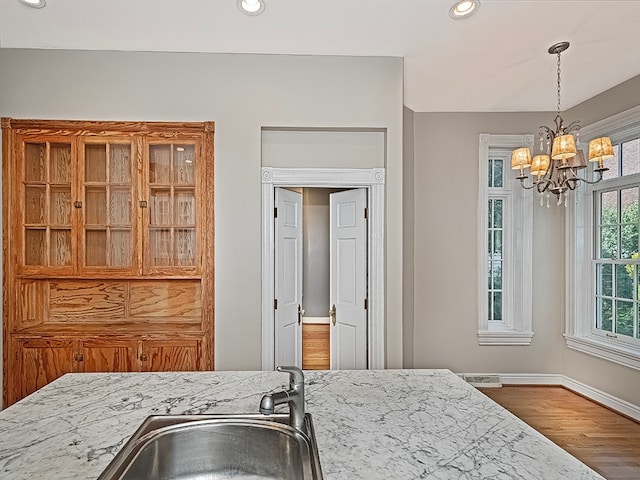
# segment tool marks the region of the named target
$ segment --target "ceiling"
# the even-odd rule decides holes
[[[45,9],[31,9],[14,0],[0,0],[0,48],[22,48],[324,55],[404,57],[404,104],[417,112],[476,111],[553,111],[556,107],[556,57],[547,53],[548,46],[560,41],[570,41],[572,46],[562,56],[562,110],[569,108],[640,73],[640,0],[481,0],[481,6],[473,17],[453,21],[447,14],[454,0],[267,0],[264,14],[254,17],[244,15],[236,8],[236,0],[48,0]]]

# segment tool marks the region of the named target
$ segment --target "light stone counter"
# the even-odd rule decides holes
[[[306,372],[307,411],[313,416],[324,479],[428,479],[557,480],[603,479],[593,471],[447,370],[386,370],[365,371]],[[199,372],[187,373],[68,374],[0,413],[0,476],[3,480],[32,479],[95,479],[146,417],[155,414],[256,413],[262,394],[288,384],[288,375],[276,372]]]

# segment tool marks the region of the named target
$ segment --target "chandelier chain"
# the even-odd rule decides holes
[[[561,54],[559,51],[557,54],[557,113],[560,114],[561,104]]]

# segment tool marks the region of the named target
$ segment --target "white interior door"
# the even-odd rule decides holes
[[[330,195],[330,250],[331,264],[330,269],[331,355],[331,369],[367,369],[367,312],[365,307],[367,266],[366,221],[365,214],[367,189],[355,189],[336,193]]]
[[[300,309],[302,302],[302,194],[282,188],[275,188],[276,215],[275,220],[275,298],[277,303],[274,307],[275,331],[275,366],[283,365],[302,367],[302,330]]]

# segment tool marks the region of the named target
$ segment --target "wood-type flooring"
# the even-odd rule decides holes
[[[500,388],[482,388],[481,391],[565,450],[602,475],[608,480],[640,480],[640,424],[611,410],[562,387],[554,386],[504,386]]]

